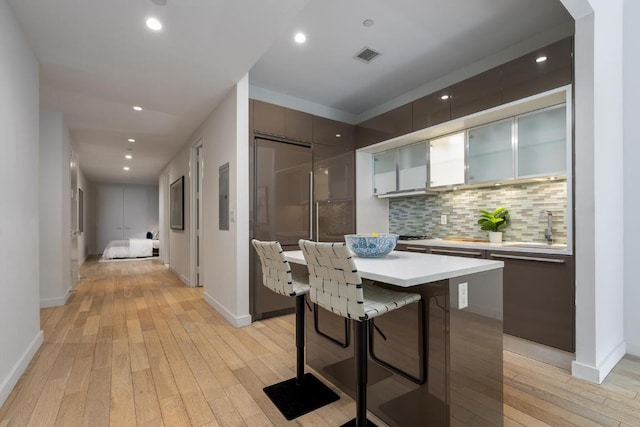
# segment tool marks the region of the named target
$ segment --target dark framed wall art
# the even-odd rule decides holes
[[[184,176],[182,176],[170,185],[170,228],[176,230],[184,230]]]

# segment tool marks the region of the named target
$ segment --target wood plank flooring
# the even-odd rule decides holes
[[[292,421],[286,421],[262,392],[263,386],[295,376],[294,318],[289,316],[257,322],[246,328],[235,329],[203,301],[201,289],[186,288],[158,261],[102,263],[92,259],[80,269],[83,277],[66,306],[41,310],[41,323],[45,338],[44,343],[0,411],[0,426],[334,426],[350,420],[355,412],[354,401],[341,393],[340,401]],[[505,351],[504,376],[505,426],[640,426],[640,360],[626,356],[600,387],[574,378],[567,371]]]

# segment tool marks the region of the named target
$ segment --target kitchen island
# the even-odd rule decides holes
[[[391,426],[503,425],[502,338],[502,261],[496,261],[394,251],[382,258],[354,258],[362,279],[373,280],[380,285],[420,293],[425,304],[424,317],[416,303],[375,319],[371,332],[369,357],[368,410]],[[306,317],[306,361],[309,366],[347,394],[355,396],[354,353],[351,322],[314,305]],[[305,264],[301,251],[291,251],[284,254],[291,263]]]

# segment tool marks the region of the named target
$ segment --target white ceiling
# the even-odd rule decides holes
[[[229,90],[251,68],[250,84],[357,115],[459,68],[571,20],[559,0],[287,0],[169,0],[163,8],[147,0],[8,0],[41,64],[41,102],[44,107],[63,112],[84,173],[93,182],[156,183],[160,171]],[[382,51],[382,55],[367,65],[351,58],[364,45]],[[156,34],[146,28],[143,21],[152,14],[164,22],[164,29]],[[294,31],[307,32],[308,42],[301,46],[291,42]],[[128,147],[134,149],[130,172],[122,171]],[[361,26],[368,17],[376,22],[372,27]],[[131,106],[140,104],[145,110],[136,114]],[[136,138],[135,144],[128,143],[127,138]]]

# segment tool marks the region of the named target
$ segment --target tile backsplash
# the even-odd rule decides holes
[[[503,241],[514,241],[544,242],[544,232],[547,226],[546,211],[551,211],[553,216],[553,241],[559,243],[567,243],[567,182],[563,181],[542,182],[485,188],[477,188],[443,192],[433,195],[415,196],[389,199],[389,228],[392,233],[411,235],[426,235],[436,237],[461,237],[487,239],[487,232],[481,231],[477,223],[480,208],[492,211],[498,207],[503,206],[509,210],[511,226],[503,232]],[[447,225],[440,225],[441,215],[447,215]]]

